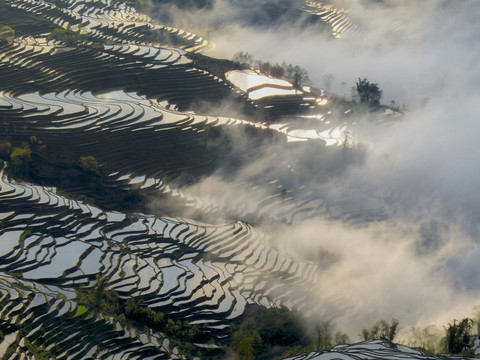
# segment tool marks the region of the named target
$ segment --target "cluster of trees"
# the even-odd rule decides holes
[[[119,313],[122,306],[121,305],[117,292],[107,289],[108,281],[105,277],[98,275],[96,277],[96,282],[94,287],[86,289],[76,289],[76,300],[87,308],[107,314],[112,315]]]
[[[283,78],[293,83],[296,88],[309,82],[309,75],[307,70],[297,65],[287,64],[285,61],[281,63],[272,63],[254,58],[250,53],[241,51],[233,55],[232,60],[237,66],[245,68],[252,68],[264,74],[277,78]],[[367,105],[371,108],[379,108],[383,92],[377,83],[371,82],[365,78],[359,78],[352,90],[352,100],[363,105]],[[334,78],[332,74],[328,73],[323,76],[323,82],[328,91]],[[346,83],[342,83],[342,88],[345,87]]]
[[[364,328],[361,333],[361,336],[365,341],[368,340],[384,338],[390,341],[394,340],[398,332],[399,328],[399,321],[393,317],[390,323],[383,319],[378,321],[369,328]]]
[[[98,312],[112,317],[123,324],[141,329],[146,327],[160,332],[168,336],[172,342],[172,346],[176,346],[186,358],[190,358],[203,355],[200,348],[194,345],[196,343],[205,343],[209,341],[209,335],[202,326],[197,325],[193,325],[187,322],[177,321],[166,317],[164,313],[152,309],[142,304],[140,299],[130,298],[126,301],[120,298],[117,293],[113,290],[108,289],[108,279],[97,275],[95,285],[87,289],[76,289],[76,299],[80,306],[76,316],[80,316],[87,312]]]
[[[331,321],[322,321],[312,328],[307,326],[307,322],[299,313],[283,308],[267,308],[255,306],[254,311],[238,322],[231,324],[232,336],[226,352],[233,352],[235,357],[240,360],[283,358],[313,351],[327,351],[336,345],[350,343],[350,338],[346,333],[334,331],[335,327]],[[79,316],[87,311],[97,311],[115,318],[126,325],[141,328],[148,328],[162,332],[170,338],[173,345],[177,346],[186,357],[205,356],[205,350],[193,344],[206,343],[210,340],[208,333],[200,326],[167,318],[164,313],[152,309],[142,304],[141,299],[121,300],[115,291],[107,290],[108,280],[97,275],[96,285],[91,288],[77,291],[77,300],[83,309],[75,315]],[[433,326],[411,328],[400,342],[423,351],[428,355],[443,353],[470,355],[469,350],[473,337],[474,321],[468,318],[458,321],[456,320],[444,327],[444,336]],[[399,321],[393,317],[390,321],[380,320],[360,331],[360,338],[364,340],[381,339],[392,342],[396,339],[399,331]],[[477,325],[480,331],[480,320]]]
[[[314,326],[313,343],[312,350],[319,351],[325,351],[330,349],[336,345],[341,344],[346,344],[350,343],[350,339],[348,334],[338,331],[334,333],[335,325],[330,321],[322,321]]]
[[[81,30],[74,30],[69,26],[65,29],[61,29],[59,28],[55,29],[48,35],[47,40],[54,40],[62,43],[69,46],[73,46],[86,43],[89,39],[89,35],[81,32]]]
[[[465,318],[459,321],[457,319],[443,327],[443,330],[433,325],[429,325],[424,327],[413,327],[406,333],[401,342],[411,347],[416,348],[431,356],[437,354],[461,354],[467,356],[473,356],[470,348],[472,344],[472,340],[479,335],[474,335],[474,325],[477,324],[477,330],[480,330],[480,321],[475,321],[469,318]],[[398,329],[398,322],[395,328]],[[393,320],[391,325],[394,325]]]
[[[465,318],[460,321],[455,320],[443,328],[443,335],[441,330],[433,325],[429,325],[424,327],[412,327],[400,341],[408,346],[419,349],[429,356],[440,353],[472,355],[469,349],[475,336],[473,335],[474,324],[477,324],[477,330],[480,330],[480,321],[476,322],[469,318]],[[380,320],[368,328],[363,329],[360,335],[365,340],[377,339],[381,338],[392,341],[398,336],[399,324],[398,320],[393,318],[390,323],[384,320]]]
[[[445,341],[446,348],[450,354],[459,354],[467,350],[471,343],[472,335],[473,323],[473,319],[465,318],[458,322],[454,319],[453,324],[449,323],[445,330],[446,334]]]
[[[261,357],[266,358],[270,358],[275,355],[280,355],[286,348],[301,345],[305,346],[309,343],[306,332],[300,320],[299,315],[285,308],[263,308],[255,314],[245,319],[237,328],[233,326],[233,348],[239,360],[248,360]]]
[[[309,76],[307,70],[297,65],[288,64],[284,61],[280,64],[267,62],[257,59],[247,52],[240,51],[233,56],[232,60],[237,64],[256,69],[262,73],[277,78],[283,78],[291,82],[296,88],[309,82]]]
[[[79,158],[70,157],[63,154],[57,155],[47,151],[47,144],[35,136],[17,135],[14,124],[10,130],[6,125],[5,132],[8,136],[0,137],[0,168],[4,161],[8,163],[6,170],[9,174],[31,182],[47,186],[54,186],[69,189],[73,187],[88,190],[83,194],[75,193],[76,198],[105,209],[125,209],[129,211],[145,211],[143,204],[143,193],[141,188],[129,188],[113,187],[101,181],[104,175],[96,159],[93,155],[80,156]]]
[[[187,358],[202,355],[201,350],[193,344],[197,343],[204,343],[209,341],[209,337],[205,329],[201,326],[167,318],[164,313],[152,309],[141,304],[140,300],[130,298],[124,303],[119,312],[118,320],[125,323],[127,319],[132,322],[161,332],[169,337]]]
[[[352,95],[353,101],[366,105],[372,108],[376,108],[380,106],[380,101],[383,93],[380,89],[378,84],[370,82],[365,78],[363,79],[359,78],[354,88],[353,87]]]
[[[32,151],[28,143],[24,142],[18,146],[13,146],[11,142],[5,139],[0,142],[0,158],[11,163],[13,172],[18,175],[26,175],[28,172],[31,159]]]
[[[245,360],[254,359],[261,359],[284,358],[312,351],[323,351],[331,349],[334,345],[351,343],[348,334],[341,332],[334,332],[335,326],[331,321],[323,321],[311,328],[308,321],[295,311],[283,308],[261,308],[254,314],[246,318],[237,326],[233,325],[232,347],[237,359]]]
[[[10,163],[9,171],[13,174],[18,176],[25,177],[31,175],[32,165],[32,155],[42,152],[45,148],[45,144],[35,136],[25,137],[6,137],[0,140],[0,159]]]

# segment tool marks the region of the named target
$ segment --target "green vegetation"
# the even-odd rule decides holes
[[[38,35],[44,33],[51,32],[55,27],[55,25],[44,17],[36,14],[23,11],[5,4],[3,0],[0,0],[0,23],[11,28],[16,35]]]
[[[461,355],[467,357],[474,357],[472,349],[473,339],[478,335],[473,335],[473,330],[477,322],[469,318],[465,318],[460,321],[456,320],[444,327],[444,335],[442,338],[442,332],[440,328],[433,325],[429,325],[424,327],[412,327],[403,337],[400,342],[401,343],[416,349],[420,350],[429,356],[445,354]],[[360,335],[365,340],[383,338],[392,342],[398,332],[398,320],[392,319],[391,324],[382,319],[368,329],[364,329]]]
[[[202,350],[194,345],[196,343],[206,343],[211,339],[202,326],[194,325],[188,323],[167,318],[164,313],[152,309],[148,307],[142,306],[140,301],[135,299],[129,298],[121,309],[121,313],[128,319],[142,326],[146,326],[154,330],[160,331],[174,341],[184,355],[188,357],[202,355]]]
[[[15,135],[14,130],[7,129],[8,136],[0,139],[0,159],[11,165],[6,168],[7,173],[30,182],[47,186],[54,186],[62,189],[66,193],[72,188],[76,189],[77,193],[68,195],[71,197],[105,209],[122,209],[128,211],[147,211],[142,202],[143,196],[149,192],[134,188],[126,189],[110,185],[100,170],[96,158],[91,155],[74,159],[64,156],[60,162],[45,153],[46,147],[43,141],[35,136]],[[79,194],[78,189],[83,189]]]
[[[296,313],[292,312],[285,308],[263,308],[253,316],[247,318],[239,325],[237,329],[234,328],[232,345],[238,359],[243,360],[247,360],[261,357],[264,358],[270,358],[275,355],[279,355],[289,347],[297,345],[305,346],[309,344],[306,332],[300,321],[300,316]]]
[[[406,345],[418,349],[422,351],[427,355],[432,356],[438,352],[446,352],[446,349],[441,348],[441,341],[442,333],[440,329],[433,325],[429,325],[424,327],[412,327],[407,334]]]
[[[470,345],[472,333],[473,323],[473,319],[465,318],[460,321],[454,320],[452,325],[450,322],[445,329],[446,335],[446,348],[450,354],[459,354],[465,351],[466,348]]]
[[[330,350],[334,346],[340,344],[348,344],[351,342],[348,334],[339,331],[334,334],[333,335],[334,325],[331,321],[324,321],[317,324],[314,328],[314,338],[313,342],[315,346],[313,347],[317,351],[323,351]]]
[[[98,163],[95,157],[93,156],[83,156],[81,157],[80,158],[80,164],[83,169],[87,171],[94,172],[94,173],[98,172]]]
[[[74,317],[80,316],[86,313],[89,309],[94,312],[99,312],[104,315],[112,317],[118,321],[141,330],[148,328],[163,333],[178,347],[182,354],[188,358],[205,355],[208,351],[195,346],[196,343],[206,343],[211,340],[209,335],[202,326],[194,325],[184,322],[168,318],[162,312],[156,311],[146,306],[142,306],[141,300],[132,298],[125,300],[121,299],[115,291],[107,289],[108,281],[106,278],[97,275],[95,286],[87,289],[76,289],[76,297],[77,301],[80,305]]]
[[[252,359],[279,359],[315,351],[319,352],[326,351],[339,344],[346,344],[351,343],[348,335],[342,332],[334,332],[334,326],[331,321],[319,322],[309,334],[305,328],[304,321],[298,313],[283,309],[263,309],[252,315],[246,317],[238,327],[232,326],[234,330],[232,340],[232,347],[237,359],[247,360]],[[455,320],[444,328],[445,336],[441,339],[441,330],[432,325],[424,327],[413,327],[406,335],[400,343],[420,350],[429,356],[445,353],[473,357],[471,348],[473,337],[472,331],[476,323],[468,317],[460,321]],[[392,342],[396,339],[399,329],[399,321],[393,317],[390,322],[382,319],[362,331],[359,337],[364,341],[381,339]]]
[[[31,150],[26,143],[21,147],[14,147],[9,156],[12,164],[13,169],[18,173],[23,174],[29,171],[29,164],[31,160]]]
[[[11,41],[13,41],[15,33],[13,29],[10,27],[6,25],[0,24],[0,40]]]
[[[109,315],[113,315],[118,313],[121,307],[119,303],[118,295],[115,291],[107,289],[108,282],[106,278],[96,275],[96,283],[94,287],[87,289],[76,289],[76,297],[78,302],[85,307],[93,309]]]
[[[394,340],[398,332],[399,328],[399,321],[393,317],[390,323],[382,319],[378,321],[369,328],[364,328],[361,333],[361,336],[365,341],[374,339],[385,338],[390,341]]]
[[[232,332],[232,338],[231,347],[237,359],[247,360],[252,359],[280,359],[314,351],[326,351],[339,344],[350,344],[350,339],[348,335],[340,331],[334,333],[335,325],[330,321],[322,321],[312,328],[308,325],[309,321],[295,311],[291,311],[286,308],[267,308],[254,306],[254,311],[247,309],[247,314],[240,323],[231,324]]]
[[[74,316],[75,317],[80,316],[87,312],[88,310],[88,308],[86,306],[82,305],[80,305],[77,311]]]
[[[51,352],[47,350],[42,346],[38,346],[33,342],[29,341],[26,337],[25,339],[25,346],[28,350],[33,356],[35,360],[54,360],[55,358]]]
[[[53,30],[47,38],[49,40],[54,40],[62,43],[69,46],[73,46],[86,43],[89,39],[89,35],[83,33],[79,30],[72,30],[69,25],[66,29],[62,29],[58,28]]]
[[[363,80],[359,78],[357,82],[355,88],[358,95],[359,103],[367,105],[372,108],[377,108],[380,104],[380,100],[382,96],[382,92],[379,87],[377,83],[372,83],[364,78]]]

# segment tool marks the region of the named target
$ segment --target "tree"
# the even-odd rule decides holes
[[[298,316],[286,308],[269,308],[259,319],[260,325],[258,328],[258,333],[265,344],[272,345],[288,345],[301,339],[304,335],[304,331],[299,319]]]
[[[239,331],[233,334],[233,344],[237,354],[239,360],[249,360],[253,359],[262,352],[261,341],[258,334],[254,333],[253,335],[245,331]]]
[[[408,340],[408,346],[421,349],[425,354],[430,355],[434,355],[435,351],[438,346],[441,336],[441,332],[438,328],[433,325],[429,325],[424,327],[412,327],[407,335]]]
[[[350,339],[348,335],[349,334],[344,333],[339,331],[340,332],[336,332],[334,338],[334,344],[337,345],[344,344],[348,344],[350,343]]]
[[[477,334],[479,337],[480,335],[480,305],[476,305],[478,306],[474,306],[473,311],[474,311],[473,320],[476,326]]]
[[[390,325],[387,321],[383,320],[378,321],[373,325],[372,325],[370,329],[364,328],[361,333],[361,335],[365,341],[367,340],[378,339],[382,337],[388,339],[389,341],[393,341],[399,329],[399,324],[398,319],[392,318]]]
[[[295,66],[291,65],[293,64],[288,64],[284,61],[282,64],[282,66],[284,70],[285,78],[291,82],[292,82],[295,87],[299,87],[309,81],[309,76],[307,71],[303,68],[297,65]]]
[[[98,162],[97,162],[95,157],[93,156],[83,156],[81,157],[80,158],[80,164],[84,170],[85,170],[96,173],[98,170]]]
[[[283,67],[279,64],[275,64],[271,66],[270,71],[270,75],[277,78],[281,78],[285,75],[285,71]]]
[[[27,146],[23,146],[25,147],[14,147],[10,154],[10,158],[14,169],[18,171],[24,171],[28,170],[28,165],[31,159],[31,151],[29,147]]]
[[[380,104],[380,100],[382,96],[382,92],[379,87],[377,83],[372,83],[364,78],[363,80],[359,78],[356,84],[356,91],[358,95],[358,98],[361,104],[365,104],[371,107],[378,107]]]
[[[285,78],[289,79],[293,79],[294,69],[292,64],[287,64],[284,60],[281,65],[284,70],[284,74]]]
[[[266,61],[268,62],[261,62],[259,68],[261,73],[266,74],[270,74],[271,72],[271,66],[270,62]]]
[[[254,63],[254,59],[252,55],[251,54],[247,52],[239,51],[233,55],[232,61],[236,62],[240,64],[246,64],[251,65]]]
[[[261,310],[253,316],[244,320],[233,334],[233,347],[238,357],[244,359],[250,359],[257,358],[264,355],[268,352],[277,352],[284,348],[302,344],[306,337],[305,331],[297,314],[285,308],[270,308]]]
[[[329,350],[332,346],[332,336],[333,326],[331,321],[323,321],[315,326],[314,331],[315,329],[316,341],[316,351],[322,351]]]
[[[452,354],[458,354],[462,352],[466,348],[470,345],[470,340],[472,332],[473,320],[465,318],[459,322],[455,319],[452,324],[448,323],[448,327],[445,328],[446,336],[446,344],[448,352]]]
[[[292,79],[291,79],[295,87],[299,87],[309,81],[309,76],[307,70],[297,65],[293,68],[293,74]]]

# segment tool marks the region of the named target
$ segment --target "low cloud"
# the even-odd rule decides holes
[[[247,12],[236,13],[235,1],[217,0],[212,8],[181,15],[195,26],[212,24],[211,38],[217,45],[210,55],[229,58],[237,51],[247,51],[259,58],[275,62],[287,61],[307,68],[313,83],[321,86],[325,73],[334,74],[333,90],[342,94],[342,81],[351,86],[358,77],[364,77],[379,84],[384,91],[384,103],[394,99],[397,105],[406,104],[409,109],[397,123],[381,126],[366,117],[358,118],[351,130],[357,145],[349,149],[323,147],[321,141],[295,144],[269,139],[259,143],[254,153],[245,140],[248,134],[234,131],[228,135],[234,153],[248,155],[248,159],[233,168],[225,163],[211,176],[184,190],[201,199],[212,199],[227,219],[240,218],[248,213],[271,216],[275,221],[269,223],[261,222],[260,228],[271,235],[272,245],[290,254],[319,263],[322,270],[318,284],[310,284],[305,291],[314,291],[326,314],[334,316],[339,328],[353,333],[381,318],[397,317],[405,327],[435,322],[441,325],[453,319],[469,315],[480,296],[479,270],[480,150],[478,144],[480,104],[480,69],[477,64],[480,57],[479,27],[480,7],[475,0],[428,0],[421,3],[412,0],[366,1],[356,0],[335,2],[336,7],[348,9],[350,19],[359,25],[359,33],[350,33],[341,39],[334,39],[325,31],[312,31],[294,22],[259,31],[250,21],[240,21]],[[346,221],[345,214],[352,210],[359,216],[377,209],[382,216],[358,222]],[[315,210],[295,213],[301,205],[309,201]],[[265,199],[270,197],[284,200],[269,208]],[[289,225],[280,224],[284,215]]]
[[[444,265],[453,258],[462,257],[466,252],[471,251],[473,240],[458,230],[450,227],[440,235],[441,249],[428,254],[419,254],[417,249],[424,240],[418,225],[410,226],[393,221],[369,224],[361,227],[353,227],[341,222],[332,222],[317,218],[289,227],[281,227],[276,231],[270,231],[273,245],[289,254],[312,260],[316,256],[322,270],[318,281],[308,285],[308,291],[315,294],[315,301],[311,305],[319,307],[318,319],[331,319],[336,323],[339,330],[346,331],[355,337],[363,327],[368,326],[380,319],[399,318],[404,329],[419,323],[424,325],[434,323],[442,325],[454,318],[469,315],[478,298],[478,291],[458,291],[453,282],[454,274]]]

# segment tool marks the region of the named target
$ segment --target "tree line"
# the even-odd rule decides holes
[[[75,316],[85,316],[97,312],[115,319],[126,326],[141,329],[149,328],[167,335],[185,358],[208,357],[213,359],[234,358],[241,360],[266,359],[280,359],[314,351],[319,352],[327,351],[340,344],[351,344],[350,337],[346,333],[336,330],[334,322],[327,320],[318,322],[314,325],[297,311],[282,307],[265,308],[259,305],[249,305],[243,316],[231,322],[230,329],[231,336],[207,355],[209,351],[194,344],[204,344],[213,341],[212,335],[204,327],[173,319],[166,314],[150,308],[143,303],[142,298],[121,299],[115,291],[108,289],[108,279],[97,275],[96,281],[93,287],[86,289],[76,289],[76,300],[80,306]],[[389,321],[382,319],[362,329],[358,335],[361,341],[380,339],[395,346],[394,341],[423,351],[426,355],[445,354],[460,354],[464,356],[473,356],[472,343],[475,338],[474,331],[480,332],[480,310],[476,321],[469,318],[455,320],[443,327],[443,337],[441,330],[432,325],[421,327],[413,327],[407,331],[403,337],[398,339],[400,324],[394,317]]]
[[[233,331],[232,348],[237,359],[242,360],[284,358],[314,351],[319,352],[327,351],[340,344],[351,344],[348,334],[336,330],[332,321],[321,321],[312,327],[299,313],[283,308],[271,308],[260,311],[254,315],[247,317],[239,326],[232,326]],[[443,330],[433,325],[412,327],[399,339],[400,324],[397,318],[393,318],[389,321],[382,319],[361,330],[358,336],[361,341],[375,340],[380,339],[395,346],[394,341],[419,350],[429,356],[445,354],[460,355],[470,357],[475,355],[472,348],[474,340],[480,335],[480,315],[477,320],[467,318],[456,320],[443,326]]]
[[[308,83],[309,81],[309,75],[306,69],[303,68],[298,65],[294,65],[287,63],[284,60],[281,64],[277,63],[272,63],[254,58],[250,53],[241,51],[233,55],[232,61],[239,65],[243,65],[244,68],[253,68],[266,75],[278,78],[282,78],[288,80],[297,88]]]

